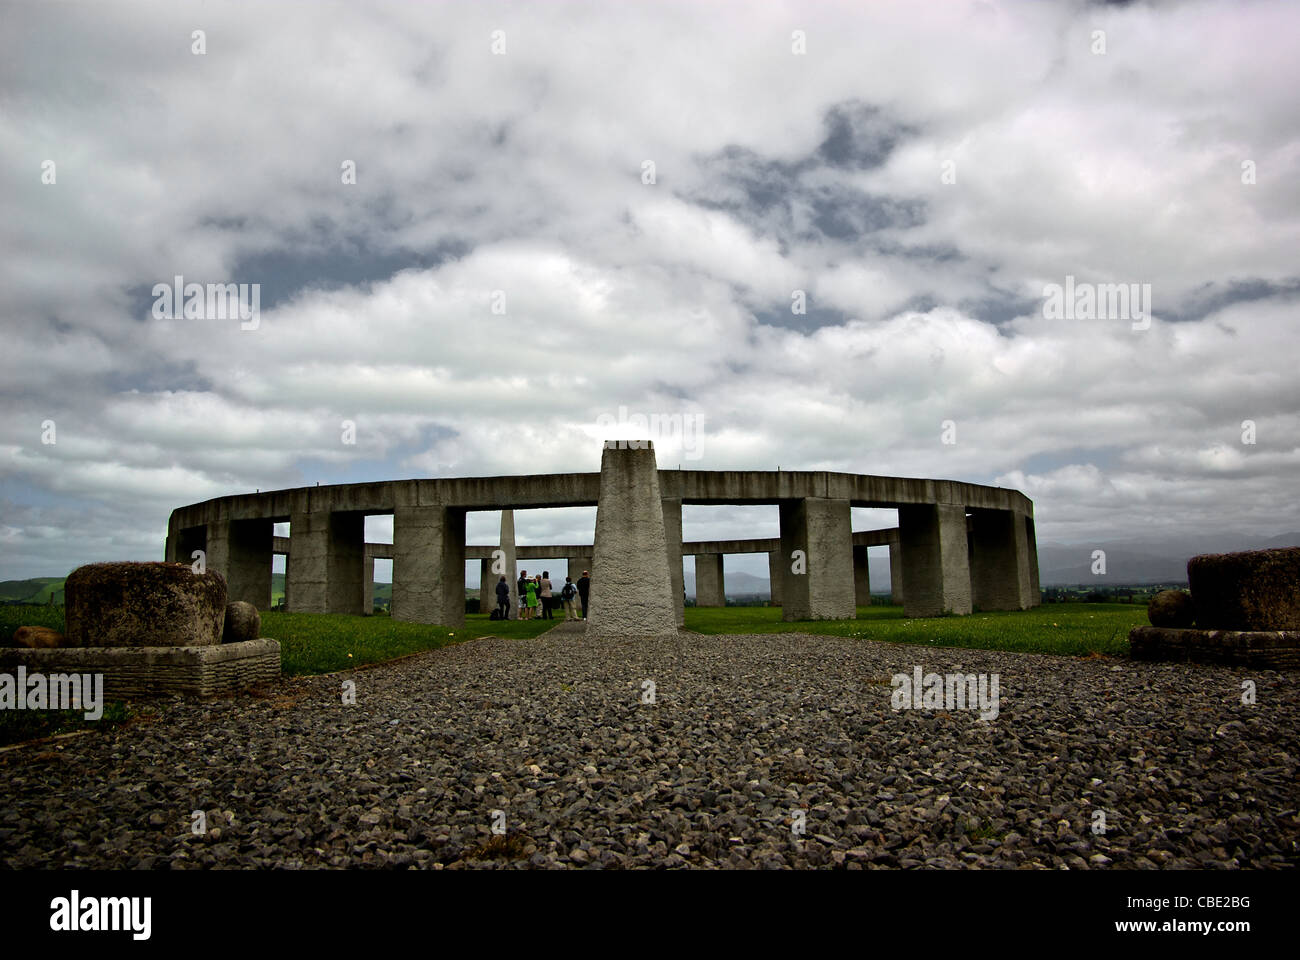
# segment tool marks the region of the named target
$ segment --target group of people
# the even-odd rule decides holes
[[[529,579],[526,570],[521,570],[517,586],[520,603],[520,619],[534,619],[539,617],[543,619],[554,619],[553,613],[555,597],[548,570]],[[568,575],[558,597],[563,606],[566,620],[586,620],[590,582],[589,571],[584,570],[582,575],[576,582]],[[501,619],[510,619],[510,587],[506,577],[502,574],[496,587],[497,601]],[[577,610],[579,600],[581,611],[580,617]]]

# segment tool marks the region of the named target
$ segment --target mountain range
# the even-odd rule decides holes
[[[1161,539],[1119,540],[1082,544],[1039,543],[1040,582],[1042,586],[1107,585],[1186,582],[1186,563],[1193,555],[1300,546],[1300,531],[1266,538],[1229,533],[1180,535]],[[63,577],[39,577],[0,582],[0,603],[40,603],[63,603]],[[736,571],[725,575],[725,586],[728,596],[750,595],[769,596],[769,578]],[[870,575],[873,593],[881,594],[890,590],[889,563],[884,555],[870,557]],[[1101,549],[1105,554],[1105,574],[1093,574],[1093,551]],[[375,600],[388,600],[391,596],[391,583],[375,582]],[[272,595],[277,599],[284,593],[284,574],[272,574]],[[686,595],[695,596],[695,579],[692,573],[685,574]]]

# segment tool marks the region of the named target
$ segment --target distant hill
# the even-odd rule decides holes
[[[1172,537],[1139,541],[1111,541],[1075,545],[1039,544],[1040,581],[1042,585],[1105,584],[1129,584],[1185,582],[1187,561],[1198,554],[1300,546],[1300,533],[1290,533],[1268,538],[1252,537],[1229,533]],[[1106,574],[1092,574],[1092,552],[1097,549],[1105,550],[1106,557]]]
[[[22,580],[13,580],[0,582],[0,603],[49,604],[52,596],[55,604],[63,604],[63,586],[65,578],[59,577],[42,577]]]

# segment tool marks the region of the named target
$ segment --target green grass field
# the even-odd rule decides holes
[[[396,621],[386,615],[364,616],[270,612],[262,613],[262,635],[281,641],[282,672],[287,676],[325,673],[383,661],[487,635],[524,639],[535,637],[560,621],[491,621],[487,615],[467,614],[465,627],[455,629]]]
[[[1074,656],[1097,654],[1121,656],[1128,654],[1128,630],[1147,623],[1145,606],[1131,604],[1061,603],[1023,611],[976,613],[969,616],[908,619],[900,606],[858,607],[856,620],[782,622],[780,607],[686,608],[685,628],[706,634],[800,632],[862,638],[866,640],[936,646],[963,647]]]

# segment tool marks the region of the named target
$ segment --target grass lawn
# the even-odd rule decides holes
[[[1128,632],[1132,627],[1147,624],[1146,606],[1136,604],[1066,603],[1041,606],[1032,610],[978,613],[969,616],[908,619],[900,606],[858,607],[856,620],[782,621],[780,607],[685,608],[685,628],[706,634],[800,632],[853,637],[888,642],[938,646],[978,648],[1074,656],[1094,654],[1128,655]]]
[[[282,673],[287,676],[326,673],[433,649],[486,635],[524,639],[534,637],[562,621],[492,621],[487,614],[467,614],[464,628],[449,628],[397,621],[386,615],[365,616],[334,614],[290,613],[268,611],[262,613],[262,635],[281,641]]]

